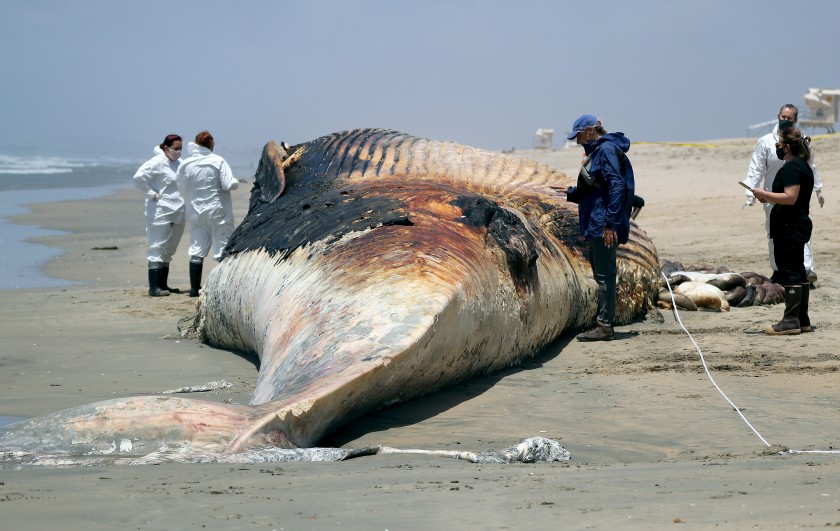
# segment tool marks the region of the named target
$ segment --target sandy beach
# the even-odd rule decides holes
[[[321,443],[355,449],[367,445],[453,450],[499,450],[535,434],[558,439],[572,455],[571,462],[547,464],[481,465],[435,457],[397,455],[365,457],[345,462],[235,465],[179,465],[54,468],[7,465],[0,469],[0,512],[4,528],[23,530],[60,526],[66,529],[503,529],[548,528],[591,529],[689,527],[695,529],[783,529],[840,526],[840,454],[777,454],[781,449],[824,450],[840,448],[839,347],[840,248],[836,229],[840,220],[840,134],[814,139],[826,200],[824,209],[812,201],[813,239],[818,286],[811,294],[811,315],[817,333],[773,338],[762,334],[763,324],[781,319],[782,306],[734,308],[729,312],[683,312],[679,315],[704,354],[715,381],[768,443],[763,442],[727,403],[705,374],[696,349],[670,312],[663,311],[665,323],[641,322],[618,327],[619,340],[597,344],[579,343],[571,336],[560,338],[531,362],[359,419]],[[247,404],[257,376],[256,360],[176,337],[177,320],[193,313],[195,299],[182,295],[148,298],[141,196],[129,188],[104,199],[38,204],[13,222],[68,232],[36,240],[65,252],[43,267],[48,275],[85,284],[51,288],[3,290],[0,316],[0,416],[36,416],[87,403],[227,380],[231,388],[191,395],[195,398]],[[759,206],[745,208],[740,186],[756,139],[727,139],[687,144],[634,144],[629,154],[635,169],[637,192],[647,200],[637,222],[652,237],[661,258],[690,263],[722,264],[734,271],[769,274],[763,212]],[[579,149],[515,152],[571,174],[578,172]],[[170,286],[188,286],[186,235],[171,268]],[[237,223],[245,216],[250,184],[234,192]]]

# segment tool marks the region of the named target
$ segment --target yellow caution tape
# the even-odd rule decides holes
[[[699,143],[690,143],[668,142],[655,142],[639,141],[637,142],[633,142],[633,144],[653,144],[668,145],[684,147],[692,147],[711,148],[715,148],[720,147],[713,144]]]
[[[825,135],[812,136],[811,139],[812,141],[832,137],[837,135],[840,134],[840,133],[836,133],[823,134]]]

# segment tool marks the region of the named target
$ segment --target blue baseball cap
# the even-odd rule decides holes
[[[586,114],[581,116],[574,122],[572,130],[570,134],[567,138],[569,140],[573,140],[577,135],[581,131],[588,127],[596,125],[598,122],[598,118],[592,115]]]

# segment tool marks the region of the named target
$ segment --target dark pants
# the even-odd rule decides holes
[[[615,315],[616,297],[616,254],[617,246],[608,249],[604,244],[603,238],[593,238],[589,243],[589,259],[593,270],[594,278],[598,285],[598,311],[597,320],[601,323],[609,326],[613,325]]]
[[[787,220],[776,212],[780,205],[775,205],[770,217],[770,235],[773,239],[774,258],[776,263],[777,270],[774,274],[774,281],[782,285],[795,285],[802,284],[807,282],[804,264],[804,252],[805,244],[811,239],[812,223],[806,214],[795,220]]]
[[[788,237],[782,236],[773,239],[774,247],[774,254],[777,270],[773,275],[776,282],[782,285],[796,285],[807,283],[804,263],[804,250],[805,244],[800,237]]]

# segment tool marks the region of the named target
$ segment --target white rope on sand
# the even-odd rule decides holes
[[[672,310],[675,318],[679,325],[689,338],[698,352],[701,362],[708,378],[721,395],[732,407],[753,432],[767,447],[771,446],[767,441],[746,418],[741,411],[727,396],[717,384],[711,374],[701,349],[682,322],[679,315],[674,297],[673,292],[666,276],[663,272],[662,275],[665,280],[672,302]],[[779,453],[781,454],[803,454],[807,453],[818,454],[840,454],[840,450],[803,450],[788,449]]]

